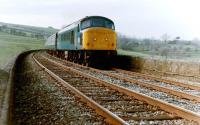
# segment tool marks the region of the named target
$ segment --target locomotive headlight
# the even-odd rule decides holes
[[[96,41],[98,39],[95,38],[92,40]]]
[[[88,46],[91,44],[89,43],[85,44]]]

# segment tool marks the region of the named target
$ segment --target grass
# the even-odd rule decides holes
[[[130,51],[118,49],[118,51],[117,51],[119,55],[126,55],[136,57],[148,57],[152,56],[149,54],[138,52]]]
[[[185,55],[176,55],[175,53],[171,52],[171,53],[169,52],[167,56],[161,56],[156,54],[152,52],[142,51],[144,52],[139,52],[131,51],[123,50],[119,49],[118,52],[119,55],[126,55],[134,57],[150,58],[151,58],[163,60],[176,60],[185,61],[200,62],[200,51],[197,51],[185,52]]]
[[[19,36],[7,34],[7,33],[0,32],[0,68],[4,68],[7,63],[14,57],[18,54],[24,51],[30,50],[39,49],[43,48],[44,42],[44,40],[39,40],[34,38],[28,37]]]

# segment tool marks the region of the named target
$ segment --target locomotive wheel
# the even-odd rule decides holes
[[[75,58],[74,62],[77,63],[78,63],[79,57],[79,52],[74,52],[75,54],[74,53]]]
[[[69,53],[69,61],[72,61],[72,55],[73,57],[71,50]]]
[[[75,62],[76,58],[76,55],[74,51],[72,51],[72,62]]]
[[[68,51],[67,58],[68,61],[70,61],[70,57],[71,55],[70,51]]]
[[[83,55],[81,52],[82,51],[78,52],[78,64],[82,64],[83,62],[83,57],[82,59]]]

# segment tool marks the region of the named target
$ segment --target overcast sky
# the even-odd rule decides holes
[[[48,26],[52,26],[56,28],[61,28],[61,27],[86,16],[94,15],[98,15],[107,17],[113,20],[116,26],[116,30],[126,35],[132,36],[140,38],[160,38],[163,34],[167,33],[172,39],[179,35],[183,39],[192,39],[196,37],[200,39],[200,0],[0,0],[0,22],[4,22],[11,23],[29,25],[46,27]]]

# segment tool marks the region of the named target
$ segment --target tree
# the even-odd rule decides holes
[[[149,39],[143,39],[144,45],[144,50],[150,50],[151,40]]]
[[[189,48],[188,46],[185,50],[188,52],[191,50],[190,46]]]
[[[171,38],[170,37],[169,35],[165,33],[165,34],[162,35],[161,38],[165,45],[166,43],[167,45],[167,41]]]
[[[49,29],[55,29],[51,26],[48,26]]]

